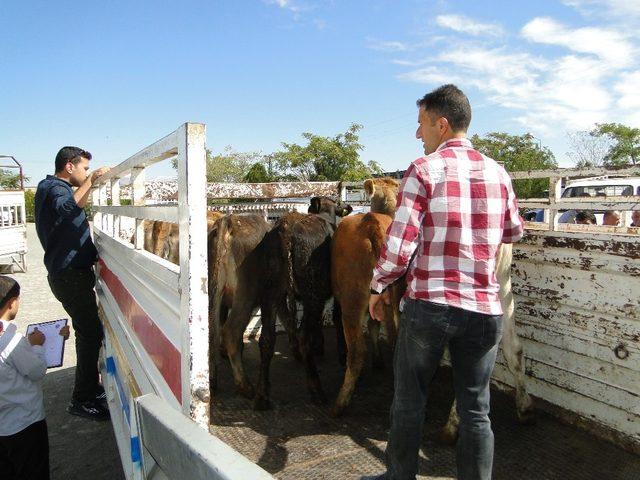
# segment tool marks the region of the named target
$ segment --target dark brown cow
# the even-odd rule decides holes
[[[270,227],[261,214],[242,215],[231,214],[217,221],[208,238],[209,300],[210,356],[210,379],[212,389],[216,386],[217,359],[218,351],[222,350],[229,357],[236,386],[240,393],[249,398],[253,398],[253,389],[244,372],[241,355],[243,342],[243,334],[255,310],[261,305],[263,282],[263,263],[261,242]],[[218,349],[221,341],[222,349]]]
[[[334,316],[341,315],[344,334],[347,350],[347,366],[342,387],[331,411],[332,415],[339,415],[349,403],[366,357],[366,346],[363,336],[363,321],[368,315],[369,292],[372,273],[385,241],[387,228],[392,221],[396,208],[396,199],[398,188],[398,182],[389,178],[367,180],[364,185],[365,190],[371,199],[371,213],[348,216],[339,225],[334,235],[331,258],[332,266],[331,277],[335,303]],[[403,287],[395,284],[392,288],[392,307],[387,308],[385,324],[389,343],[394,344],[399,313],[397,307]],[[369,320],[369,329],[374,351],[374,364],[380,366],[382,362],[378,341],[380,326],[378,321]]]
[[[261,354],[260,374],[254,404],[255,409],[266,409],[270,407],[269,390],[269,369],[275,346],[275,320],[277,314],[288,332],[296,332],[289,337],[296,338],[300,355],[305,366],[308,386],[313,398],[322,402],[326,401],[320,382],[311,346],[314,337],[322,336],[322,315],[325,304],[331,297],[330,263],[331,247],[331,238],[335,230],[338,216],[344,216],[350,212],[351,208],[326,197],[314,197],[311,202],[311,214],[289,213],[279,219],[272,230],[264,237],[264,301],[262,307],[262,329],[259,342]],[[298,302],[302,304],[302,317],[298,317],[297,306]]]

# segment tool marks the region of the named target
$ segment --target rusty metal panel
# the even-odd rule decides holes
[[[279,182],[275,183],[208,183],[206,187],[206,198],[211,199],[263,199],[286,198],[301,198],[315,196],[339,196],[342,188],[340,182]],[[178,182],[171,180],[153,180],[145,183],[145,193],[147,198],[161,201],[176,200],[178,193]],[[127,185],[122,185],[121,189],[123,196],[129,196],[131,187]]]
[[[636,235],[601,233],[591,231],[565,232],[527,230],[523,240],[515,245],[512,278],[516,302],[517,333],[523,341],[529,392],[582,418],[587,419],[595,426],[614,432],[614,437],[640,445],[640,288],[640,238]],[[512,384],[511,376],[500,357],[493,378],[503,383]]]

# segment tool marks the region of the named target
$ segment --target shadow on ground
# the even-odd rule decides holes
[[[43,385],[46,415],[49,431],[51,480],[124,480],[124,476],[111,422],[98,422],[70,415],[66,411],[73,387],[75,371],[74,367],[49,372],[45,377]]]

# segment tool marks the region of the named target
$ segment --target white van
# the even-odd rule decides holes
[[[640,195],[640,177],[617,177],[601,176],[568,181],[562,194],[562,198],[581,197],[614,196],[629,196]]]
[[[631,196],[640,196],[640,177],[623,177],[599,176],[568,181],[563,191],[562,196],[563,199],[579,197],[608,197]],[[628,226],[631,222],[631,211],[621,211],[620,226]],[[602,224],[604,211],[596,211],[592,212],[596,215],[597,222],[600,226]],[[561,216],[559,223],[566,223],[567,219],[565,219]]]

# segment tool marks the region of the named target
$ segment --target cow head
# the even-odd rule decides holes
[[[353,211],[351,206],[339,200],[324,196],[320,197],[315,196],[311,199],[309,208],[308,209],[308,213],[315,214],[321,216],[334,226],[336,223],[336,217],[344,217]]]
[[[364,182],[364,188],[366,193],[369,197],[371,202],[371,212],[386,214],[392,216],[394,215],[396,208],[396,199],[399,187],[399,182],[391,178],[385,177],[383,178],[379,178],[369,179]]]

